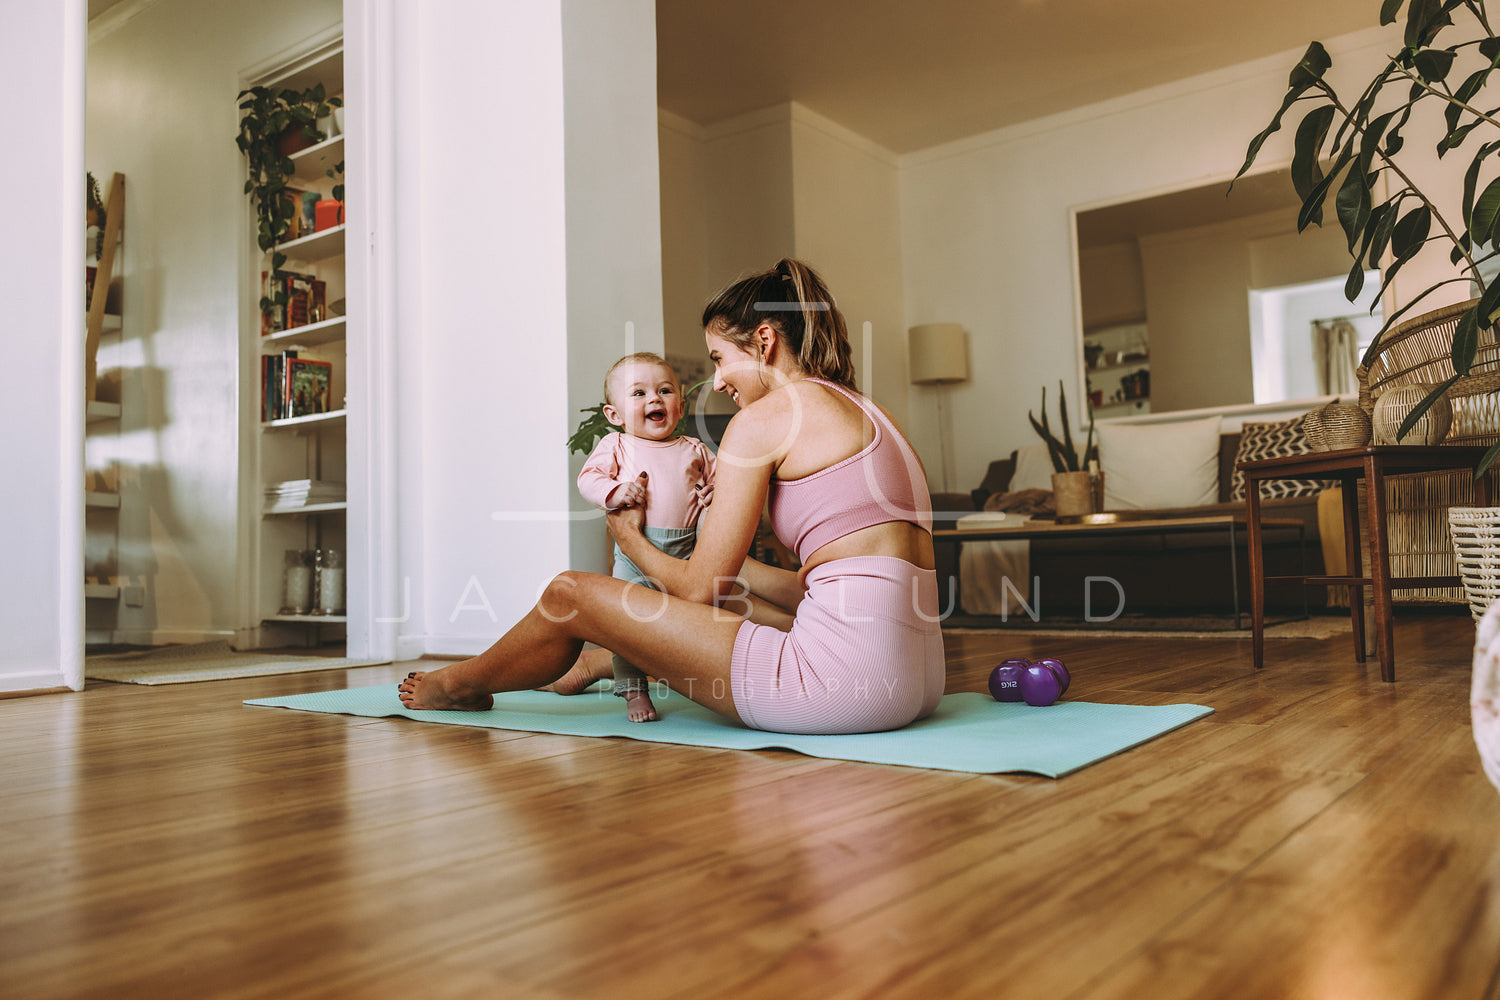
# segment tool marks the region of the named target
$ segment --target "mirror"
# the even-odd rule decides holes
[[[1075,271],[1085,394],[1094,402],[1097,420],[1172,411],[1294,401],[1354,391],[1357,358],[1382,325],[1378,271],[1366,272],[1360,301],[1348,302],[1343,291],[1352,260],[1330,203],[1323,226],[1296,232],[1299,202],[1285,168],[1241,177],[1226,199],[1227,179],[1195,187],[1073,210]]]

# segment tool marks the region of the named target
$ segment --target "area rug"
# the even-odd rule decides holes
[[[84,674],[87,678],[112,682],[151,685],[177,684],[362,667],[391,662],[386,660],[233,651],[227,642],[217,642],[159,647],[131,652],[86,657]]]
[[[531,691],[497,694],[494,708],[488,712],[410,711],[400,704],[395,684],[249,700],[247,705],[369,717],[403,716],[427,723],[594,737],[613,736],[653,742],[739,750],[787,749],[815,757],[975,773],[1027,772],[1057,778],[1139,745],[1213,712],[1213,708],[1190,704],[1144,706],[1065,702],[1043,708],[996,702],[987,695],[969,692],[946,695],[933,715],[894,732],[837,736],[802,736],[752,731],[678,695],[654,696],[661,719],[651,723],[629,723],[619,701],[604,689],[570,697]]]

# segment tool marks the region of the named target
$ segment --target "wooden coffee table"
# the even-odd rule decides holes
[[[1174,518],[1159,518],[1093,523],[1061,524],[1049,521],[1030,521],[1010,527],[1001,526],[971,529],[944,529],[932,531],[934,542],[955,542],[960,552],[963,542],[1069,537],[1104,537],[1134,535],[1165,535],[1222,531],[1226,533],[1232,587],[1235,627],[1239,629],[1241,616],[1238,581],[1236,543],[1239,532],[1247,528],[1247,515],[1238,513]],[[1300,551],[1305,543],[1305,523],[1297,518],[1267,518],[1259,522],[1262,529],[1296,529]],[[954,576],[951,611],[961,608],[961,574]]]

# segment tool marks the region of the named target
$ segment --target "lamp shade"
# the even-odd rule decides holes
[[[911,327],[909,331],[909,369],[910,381],[915,384],[936,384],[966,381],[968,377],[965,331],[962,325],[954,323],[935,323]]]

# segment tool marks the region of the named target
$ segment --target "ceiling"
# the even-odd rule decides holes
[[[792,99],[896,153],[904,153],[1092,103],[1282,51],[1301,51],[1308,42],[1378,25],[1378,0],[955,0],[657,0],[658,105],[703,126]]]
[[[1379,0],[972,0],[656,0],[659,106],[703,126],[792,99],[899,154],[1093,103],[1265,55],[1304,48],[1306,43],[1377,25]],[[87,0],[91,20],[121,0]]]

